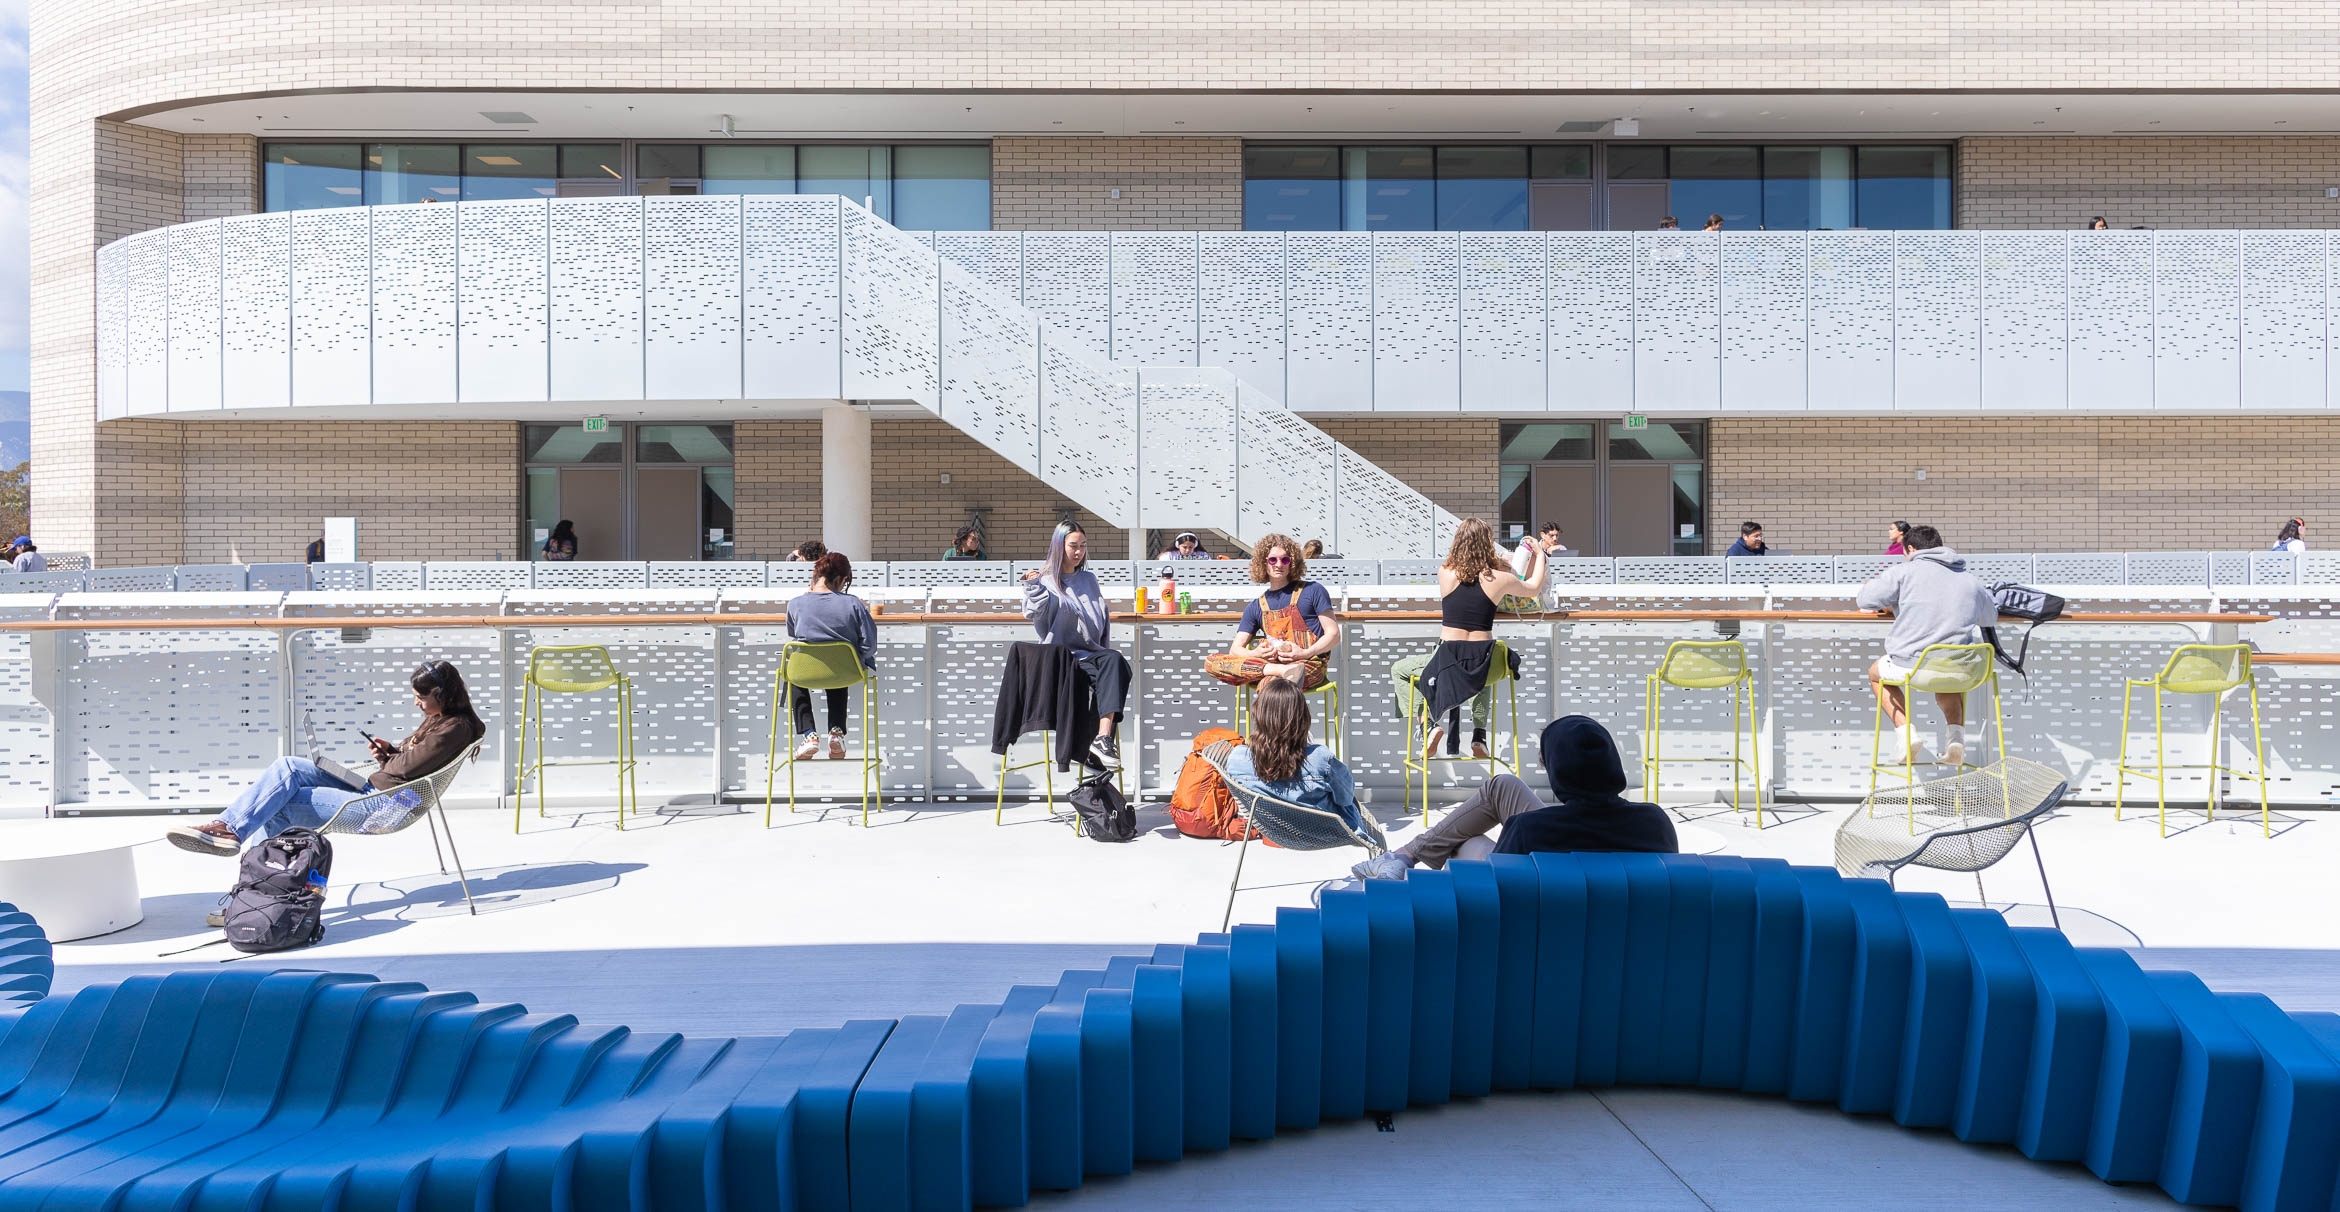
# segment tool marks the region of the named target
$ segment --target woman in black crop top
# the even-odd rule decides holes
[[[1391,667],[1402,711],[1425,717],[1427,738],[1424,757],[1430,757],[1459,730],[1461,705],[1470,703],[1473,722],[1472,756],[1486,757],[1485,728],[1494,653],[1493,630],[1497,602],[1512,595],[1540,600],[1549,574],[1543,552],[1531,543],[1530,575],[1524,581],[1496,556],[1492,527],[1473,517],[1460,523],[1439,574],[1441,625],[1438,646],[1429,653],[1404,658]]]

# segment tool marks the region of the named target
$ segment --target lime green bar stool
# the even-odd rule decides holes
[[[1913,837],[1916,831],[1917,777],[1914,749],[1917,693],[1965,694],[1987,686],[1992,700],[1993,726],[2000,757],[2004,759],[2004,716],[1996,670],[1996,650],[1987,641],[1968,644],[1935,644],[1923,649],[1905,679],[1885,679],[1879,684],[1904,690],[1904,723],[1893,730],[1899,746],[1898,761],[1886,762],[1881,748],[1886,719],[1882,698],[1876,703],[1873,727],[1869,811],[1873,817],[1880,774],[1888,772],[1904,779],[1906,798],[1905,807]],[[2003,814],[2012,814],[2012,801],[2005,788],[2004,761],[2000,762]],[[1961,760],[1956,769],[1988,770],[1986,766]],[[1980,750],[1981,731],[1978,727],[1974,749]]]
[[[534,776],[540,817],[544,816],[544,769],[555,766],[616,765],[618,778],[618,828],[623,831],[628,808],[638,812],[638,793],[635,786],[636,759],[631,723],[633,696],[630,679],[615,667],[605,647],[598,645],[532,647],[526,677],[519,759],[519,786],[524,789],[529,779]],[[617,700],[618,756],[614,759],[547,761],[543,732],[543,696],[547,694],[586,694],[615,689]],[[528,761],[529,736],[535,736],[536,761]],[[521,828],[520,801],[515,799],[515,833]]]
[[[1421,812],[1424,826],[1429,822],[1432,763],[1485,761],[1491,778],[1503,763],[1498,749],[1491,745],[1485,759],[1462,755],[1425,755],[1422,750],[1433,722],[1426,719],[1418,674],[1405,679],[1407,691],[1404,704],[1408,726],[1406,746],[1403,756],[1406,802],[1410,805],[1415,776],[1419,773],[1423,796]],[[1508,647],[1503,641],[1495,641],[1487,689],[1508,694],[1511,731],[1511,755],[1509,767],[1516,772],[1520,763],[1516,687]]]
[[[1011,764],[1012,746],[1000,755],[1000,769],[995,804],[995,826],[1003,823],[1006,778],[1011,773],[1037,768],[1042,768],[1049,812],[1053,815],[1055,811],[1053,776],[1055,768],[1053,730],[1040,730],[1042,757],[1035,761]],[[1126,763],[1114,771],[1116,787],[1126,795]],[[1083,831],[1077,813],[1073,821],[1077,836]]]
[[[2258,782],[2264,836],[2272,836],[2268,799],[2265,751],[2250,646],[2236,645],[2182,645],[2175,650],[2155,676],[2125,681],[2121,741],[2116,778],[2116,820],[2120,820],[2126,781],[2130,775],[2156,782],[2161,836],[2167,837],[2167,763],[2162,695],[2211,695],[2210,751],[2207,765],[2179,765],[2178,770],[2203,769],[2208,774],[2207,819],[2214,820],[2220,796],[2219,773]],[[2256,773],[2247,773],[2220,762],[2219,734],[2224,698],[2238,688],[2246,691],[2250,706]],[[2156,765],[2151,772],[2128,766],[2127,755],[2130,716],[2134,693],[2140,688],[2150,688],[2154,699]]]
[[[781,723],[790,707],[788,699],[794,688],[816,691],[860,688],[862,755],[854,760],[862,775],[862,825],[867,828],[882,769],[882,757],[877,729],[877,684],[874,672],[863,668],[854,645],[843,641],[811,642],[790,640],[783,648],[780,666],[775,675],[767,769],[766,828],[771,827],[776,769],[784,763],[790,771],[790,812],[796,812],[798,795],[796,769],[800,759],[793,754],[783,763],[778,757],[782,739]],[[788,739],[795,740],[792,727]]]
[[[1305,694],[1317,697],[1322,701],[1322,709],[1312,713],[1324,724],[1327,745],[1337,757],[1345,759],[1344,728],[1339,683],[1330,679],[1320,686],[1304,690]],[[1248,736],[1249,710],[1254,687],[1240,684],[1237,688],[1235,729],[1239,735]]]
[[[1644,795],[1654,801],[1658,799],[1662,762],[1728,762],[1733,766],[1733,812],[1741,811],[1740,784],[1743,769],[1755,786],[1756,827],[1763,827],[1763,787],[1760,770],[1757,710],[1752,678],[1743,642],[1735,639],[1708,641],[1679,640],[1670,643],[1657,669],[1646,677],[1645,732],[1648,739],[1643,759]],[[1662,758],[1661,690],[1666,686],[1696,690],[1731,689],[1733,697],[1733,751],[1731,757]],[[1740,718],[1745,713],[1745,754],[1742,758]]]

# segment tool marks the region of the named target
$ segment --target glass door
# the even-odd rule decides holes
[[[577,535],[577,560],[691,560],[732,558],[735,548],[733,430],[728,424],[649,425],[615,424],[591,434],[579,426],[527,425],[524,430],[524,558],[541,560],[544,543],[559,521],[569,521]]]

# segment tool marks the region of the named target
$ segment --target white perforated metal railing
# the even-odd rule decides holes
[[[582,588],[618,589],[800,587],[809,584],[811,566],[805,563],[747,561],[542,563],[478,561],[167,566],[33,574],[0,574],[0,594],[180,590],[358,590]],[[2340,585],[2340,552],[2253,552],[2016,553],[1967,555],[1969,570],[1985,580],[2067,587],[2118,585],[2215,587]],[[1855,586],[1877,575],[1901,556],[1684,557],[1569,557],[1552,561],[1552,585],[1694,584]],[[1007,586],[1037,562],[1005,559],[984,561],[864,561],[856,564],[858,584],[904,588]],[[1155,583],[1166,569],[1187,585],[1249,585],[1249,562],[1239,559],[1187,562],[1096,560],[1090,565],[1105,584]],[[1308,563],[1309,578],[1330,585],[1431,584],[1440,560],[1428,559],[1326,559]]]
[[[414,723],[405,678],[425,658],[454,660],[492,728],[483,763],[455,784],[456,803],[487,806],[510,794],[521,676],[531,644],[602,643],[634,680],[642,791],[648,804],[760,796],[773,678],[785,633],[773,622],[721,624],[721,616],[771,616],[791,589],[447,590],[409,593],[122,594],[0,598],[0,621],[61,619],[90,626],[39,632],[0,630],[0,811],[214,811],[276,756],[296,750],[300,717],[311,714],[328,749],[358,751],[355,728],[399,736]],[[1518,725],[1534,782],[1535,732],[1557,714],[1588,713],[1615,731],[1632,771],[1642,750],[1644,681],[1670,641],[1737,633],[1756,673],[1765,778],[1787,796],[1852,797],[1866,792],[1873,708],[1862,676],[1884,635],[1879,622],[1753,619],[1730,623],[1663,615],[1643,621],[1503,621],[1500,635],[1521,655]],[[2085,803],[2110,799],[2123,679],[2150,674],[2178,643],[2249,641],[2268,651],[2340,653],[2340,597],[2319,589],[2269,587],[2238,594],[2151,588],[2097,591],[2084,606],[2130,616],[2121,622],[2056,622],[2033,636],[2028,680],[2009,677],[2002,688],[2011,752],[2059,770]],[[873,589],[864,596],[883,608],[878,665],[885,790],[890,797],[988,802],[997,782],[989,724],[1008,645],[1031,634],[1012,614],[1018,592],[1001,588]],[[1115,624],[1115,640],[1136,669],[1125,749],[1149,793],[1167,790],[1195,732],[1230,721],[1233,692],[1202,674],[1203,656],[1226,648],[1231,622],[1152,617]],[[1370,613],[1429,607],[1434,589],[1407,585],[1344,589],[1345,635],[1331,666],[1342,687],[1347,761],[1381,807],[1397,802],[1405,724],[1395,713],[1390,664],[1433,644],[1436,622]],[[2274,799],[2292,805],[2328,806],[2340,786],[2340,668],[2264,665],[2258,675]],[[1843,611],[1833,587],[1708,586],[1573,588],[1561,603],[1572,610]],[[1729,752],[1729,696],[1666,692],[1666,753],[1681,757]],[[545,732],[556,756],[605,757],[614,742],[613,698],[555,695]],[[2208,749],[2207,700],[2172,697],[2164,702],[2172,761],[2199,762]],[[557,769],[548,790],[571,805],[607,801],[607,769]],[[1668,802],[1711,800],[1716,776],[1689,766],[1664,784]],[[2248,710],[2237,700],[2226,709],[2226,761],[2248,765]],[[141,627],[183,619],[316,621],[307,629]],[[1236,611],[1251,597],[1248,587],[1196,588],[1197,609]],[[1440,765],[1441,797],[1475,782],[1484,767]],[[1497,752],[1508,754],[1513,733],[1508,692],[1491,719]],[[2172,781],[2173,802],[2203,795],[2199,775]],[[2132,727],[2131,746],[2150,753],[2149,708]],[[2248,625],[2201,620],[2214,613],[2278,616]],[[450,620],[427,628],[385,626],[398,618]],[[830,774],[816,763],[802,773],[817,792]],[[1969,737],[1987,758],[1996,742],[1973,727]],[[836,793],[857,799],[859,785],[839,774]],[[1920,724],[1932,734],[1934,709],[1921,703]],[[1010,791],[1037,790],[1017,775]]]

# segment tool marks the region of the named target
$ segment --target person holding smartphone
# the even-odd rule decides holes
[[[414,704],[423,717],[415,731],[397,745],[362,732],[379,767],[367,777],[367,787],[349,787],[307,758],[279,757],[216,819],[195,826],[171,826],[165,837],[179,849],[232,858],[246,841],[263,840],[293,827],[322,828],[348,801],[376,791],[392,789],[444,768],[485,733],[485,726],[473,707],[460,672],[448,661],[434,659],[419,666],[409,678]]]

